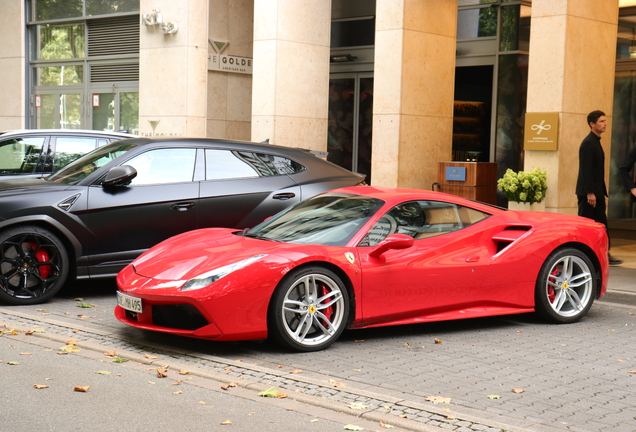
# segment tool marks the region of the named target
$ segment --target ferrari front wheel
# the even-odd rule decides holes
[[[596,276],[595,269],[590,260],[583,252],[573,248],[565,248],[553,252],[546,260],[540,272],[536,285],[535,298],[536,310],[547,319],[556,323],[572,323],[581,319],[591,308],[596,290]]]
[[[69,271],[69,259],[63,244],[54,234],[43,228],[36,226],[22,226],[13,228],[0,233],[0,300],[13,305],[25,305],[42,303],[52,297],[62,288]]]
[[[344,330],[347,323],[349,311],[349,298],[347,290],[338,276],[330,270],[320,267],[312,267],[297,270],[288,275],[280,284],[274,294],[270,305],[269,330],[272,337],[282,345],[297,351],[308,352],[321,350],[326,348],[336,340]]]

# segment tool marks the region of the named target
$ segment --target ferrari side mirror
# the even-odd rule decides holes
[[[414,239],[408,235],[402,234],[393,234],[388,236],[383,240],[373,249],[369,253],[369,257],[378,257],[388,250],[395,250],[408,248],[412,247],[414,243]]]

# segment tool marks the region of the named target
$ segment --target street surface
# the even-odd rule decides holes
[[[371,430],[386,430],[380,422],[397,430],[506,431],[636,431],[636,306],[598,301],[582,321],[571,325],[548,325],[532,314],[466,320],[345,332],[341,339],[325,351],[306,354],[290,353],[267,341],[217,342],[182,338],[128,327],[114,319],[115,285],[113,280],[78,283],[47,304],[31,306],[0,305],[0,327],[16,328],[19,335],[4,334],[0,339],[0,395],[12,402],[0,430],[45,430],[59,430],[64,423],[72,429],[127,430],[153,429],[158,425],[191,430],[226,428],[237,430],[342,430],[349,423]],[[636,303],[630,287],[636,270],[611,269],[610,283],[621,287],[619,294]],[[255,397],[258,392],[272,387],[288,396],[282,399]],[[81,352],[56,354],[72,338]],[[192,379],[173,387],[181,379],[178,370],[188,370]],[[157,378],[157,369],[169,364],[167,379]],[[92,385],[86,394],[71,391],[74,386]],[[49,388],[36,390],[33,384],[49,384]],[[113,363],[115,357],[128,358],[129,362]],[[238,385],[224,390],[219,387],[233,382]],[[112,375],[95,374],[101,370],[112,371]],[[103,354],[115,350],[114,358]],[[23,331],[37,329],[31,336]],[[233,425],[219,425],[229,419]]]

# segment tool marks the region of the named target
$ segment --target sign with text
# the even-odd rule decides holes
[[[253,59],[251,58],[217,54],[210,54],[208,62],[208,70],[248,74],[252,74],[252,65]]]
[[[466,181],[466,167],[445,167],[445,179],[448,181]]]
[[[558,147],[558,131],[559,113],[526,113],[525,117],[524,136],[524,150],[533,150],[556,151]]]

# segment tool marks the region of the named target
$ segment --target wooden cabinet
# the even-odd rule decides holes
[[[459,196],[466,198],[491,204],[496,204],[497,200],[497,163],[485,162],[464,162],[454,161],[452,162],[438,162],[437,182],[434,185],[434,190]]]

